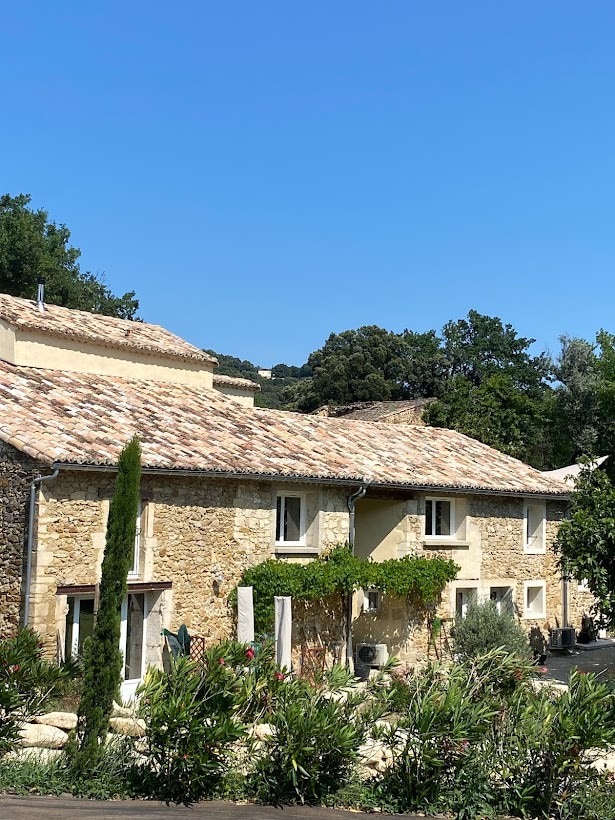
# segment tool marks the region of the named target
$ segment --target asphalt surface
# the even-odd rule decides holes
[[[569,651],[553,652],[548,655],[545,665],[548,671],[543,675],[547,679],[552,679],[561,683],[567,683],[570,670],[575,667],[584,672],[592,672],[603,678],[615,681],[615,642],[610,641],[600,641]]]
[[[98,820],[153,820],[164,818],[183,820],[266,820],[351,820],[357,814],[346,811],[296,806],[280,808],[247,804],[236,804],[220,801],[200,803],[191,807],[168,805],[162,803],[143,801],[92,801],[69,798],[28,797],[0,795],[0,820],[89,820],[94,817]],[[403,815],[404,820],[429,820],[423,816]]]

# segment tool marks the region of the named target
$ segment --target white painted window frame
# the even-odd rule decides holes
[[[425,541],[456,541],[457,526],[455,504],[455,498],[439,496],[426,496],[425,501],[424,526],[423,528]],[[436,513],[435,502],[447,502],[450,506],[450,523],[451,535],[427,535],[427,502],[433,502],[432,509],[432,533],[435,529]]]
[[[363,612],[368,613],[373,613],[378,611],[381,606],[381,592],[377,589],[369,589],[364,591],[363,606]]]
[[[303,547],[306,543],[306,531],[307,509],[306,494],[303,492],[296,492],[280,490],[276,494],[274,509],[274,538],[276,547]],[[285,504],[285,498],[298,498],[300,501],[300,520],[299,524],[300,532],[300,539],[296,541],[288,541],[283,539],[283,526],[281,529],[282,539],[277,541],[277,507],[278,499],[282,499],[280,510],[281,517],[284,518]]]
[[[510,597],[512,609],[510,613],[505,612],[504,614],[514,614],[514,586],[502,584],[489,585],[489,600],[493,601],[499,614],[502,614],[502,608],[503,598],[491,598],[492,591],[496,590],[510,590]]]
[[[589,579],[585,578],[580,580],[578,584],[577,589],[579,592],[590,593],[591,591],[588,584],[588,580]]]
[[[535,554],[537,555],[546,554],[546,503],[528,499],[524,502],[523,511],[523,549],[526,554]],[[529,512],[530,508],[540,508],[541,519],[540,532],[540,536],[541,542],[539,546],[529,543],[528,538],[528,530]]]
[[[546,618],[546,581],[542,580],[532,580],[530,581],[524,581],[523,614],[523,618],[527,620],[537,620]],[[531,611],[528,607],[528,590],[539,588],[542,590],[542,610],[539,612]]]
[[[70,597],[74,598],[72,633],[72,638],[70,650],[71,658],[77,658],[78,654],[79,640],[79,623],[81,603],[82,600],[93,600],[93,595],[75,595]],[[126,655],[127,625],[128,607],[128,595],[137,593],[131,593],[129,590],[121,605],[121,616],[119,648],[122,655],[122,680],[124,680],[124,674]],[[143,676],[146,667],[145,660],[146,635],[147,621],[150,611],[150,606],[147,593],[144,592],[144,611],[142,643],[142,656],[141,673],[140,677],[126,682],[138,682]]]

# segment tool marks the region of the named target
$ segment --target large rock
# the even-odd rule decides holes
[[[146,732],[146,725],[144,721],[140,719],[120,717],[112,717],[109,721],[109,728],[112,733],[134,738],[140,738],[145,736]]]
[[[113,718],[117,717],[124,718],[133,718],[135,715],[135,709],[119,705],[118,703],[114,701],[112,706],[111,717]]]
[[[264,741],[273,737],[274,733],[274,727],[267,723],[258,723],[251,727],[248,733],[251,737],[258,741]]]
[[[34,723],[51,726],[67,731],[76,729],[78,719],[76,714],[67,712],[52,712],[37,716],[34,719]]]
[[[359,758],[362,765],[378,772],[383,772],[393,763],[393,754],[391,749],[386,745],[380,741],[375,741],[371,740],[364,743],[358,749]]]
[[[3,757],[3,761],[35,762],[36,763],[45,764],[57,760],[63,753],[63,749],[35,748],[21,747],[10,751]]]
[[[25,747],[55,749],[60,749],[64,747],[68,738],[68,734],[57,727],[36,723],[27,723],[20,729],[20,736],[19,745]]]

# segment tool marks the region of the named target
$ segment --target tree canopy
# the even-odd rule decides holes
[[[586,580],[589,588],[596,598],[598,611],[607,624],[612,626],[615,622],[615,487],[606,471],[586,467],[576,481],[569,517],[561,523],[556,544],[563,571],[578,580]]]
[[[63,306],[129,319],[134,318],[139,305],[133,290],[119,297],[112,293],[100,275],[81,271],[78,262],[81,252],[69,244],[71,234],[66,226],[49,220],[48,212],[42,209],[35,210],[30,207],[31,198],[28,194],[10,195],[0,195],[0,292],[32,299],[36,297],[38,277],[44,277],[46,284],[46,301]]]

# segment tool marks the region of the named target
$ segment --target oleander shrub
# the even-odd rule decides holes
[[[214,794],[229,766],[232,745],[244,734],[244,728],[236,713],[237,677],[231,665],[227,665],[219,647],[207,652],[203,663],[197,663],[183,656],[174,660],[169,671],[150,669],[138,693],[140,700],[139,712],[146,725],[145,761],[141,768],[143,783],[146,793],[163,800],[187,804]]]
[[[320,804],[349,781],[358,756],[358,749],[364,737],[364,725],[357,713],[357,703],[352,699],[337,699],[326,691],[316,690],[303,680],[286,680],[279,691],[275,709],[269,720],[274,734],[264,742],[250,778],[251,789],[258,800],[265,803],[281,804],[294,802]]]
[[[466,617],[457,616],[452,632],[455,651],[460,661],[481,656],[498,647],[502,647],[510,654],[515,654],[525,658],[530,657],[530,649],[528,639],[524,631],[512,614],[505,612],[499,612],[494,601],[487,601],[469,606]]]
[[[0,757],[10,750],[18,739],[21,726],[32,716],[40,712],[53,699],[61,696],[69,685],[72,671],[67,667],[60,667],[44,659],[42,645],[37,634],[28,627],[19,631],[15,637],[0,642]]]

